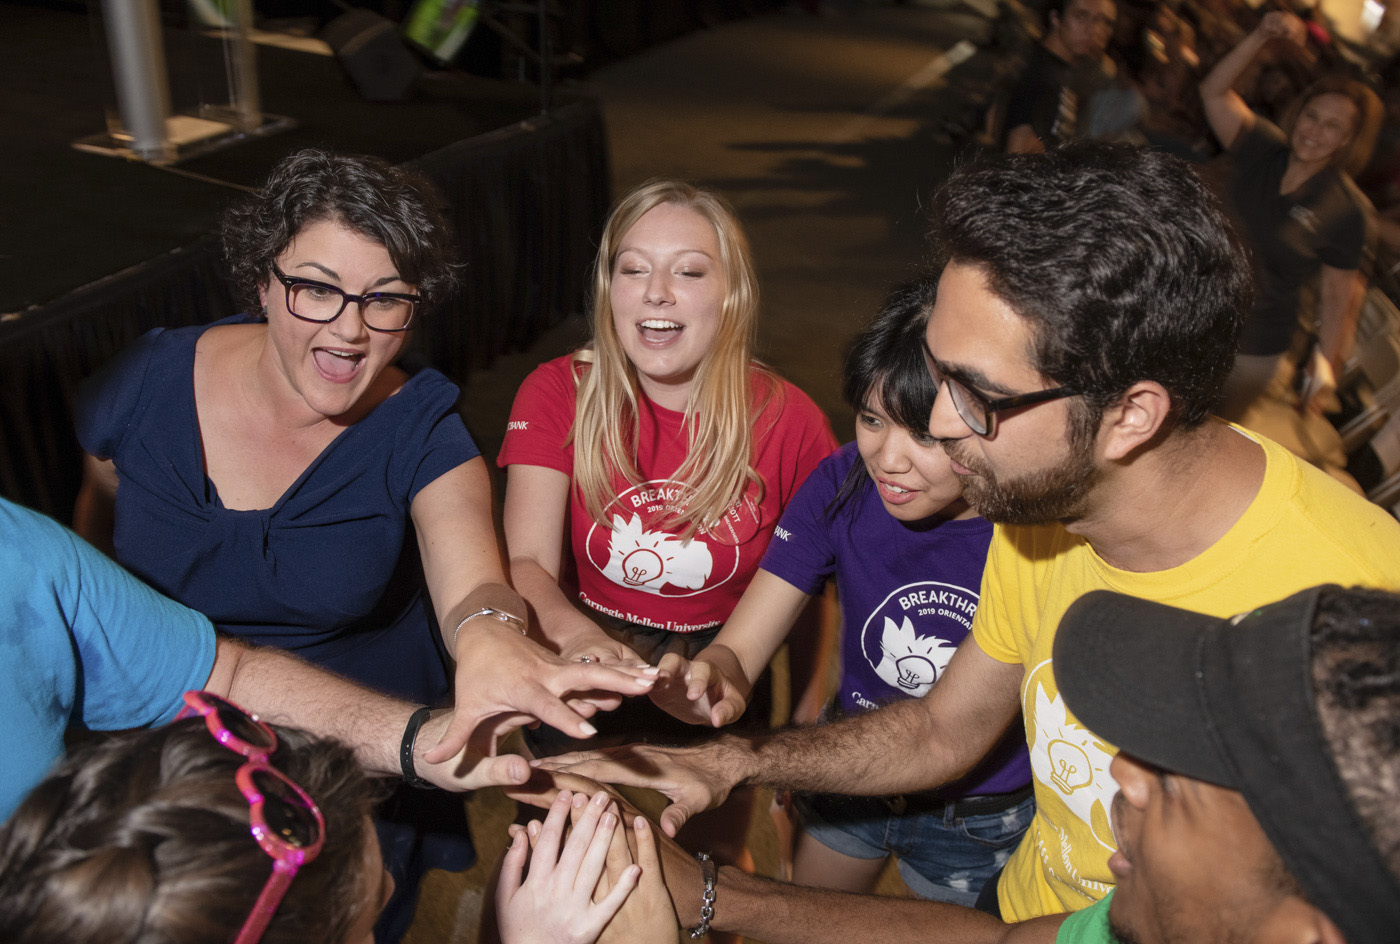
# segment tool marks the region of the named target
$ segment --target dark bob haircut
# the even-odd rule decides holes
[[[384,245],[402,279],[416,286],[428,306],[441,302],[453,290],[455,279],[448,228],[431,185],[417,174],[372,157],[342,155],[308,148],[292,154],[278,163],[260,189],[225,212],[220,234],[238,303],[255,312],[261,307],[257,289],[268,284],[274,262],[305,226],[323,221],[335,221]]]
[[[929,313],[936,299],[936,280],[925,278],[898,286],[893,290],[872,322],[852,340],[845,362],[843,400],[857,413],[865,410],[871,396],[878,390],[880,406],[891,420],[921,437],[928,437],[929,419],[937,392],[922,353],[924,331]],[[856,462],[827,509],[828,516],[835,514],[844,504],[870,484],[864,463]]]
[[[1096,427],[1102,413],[1134,383],[1146,380],[1161,384],[1172,397],[1172,424],[1186,429],[1202,423],[1216,404],[1235,357],[1242,316],[1250,304],[1250,272],[1247,260],[1216,199],[1185,162],[1161,153],[1118,145],[1076,144],[1041,155],[1005,155],[957,171],[934,198],[931,237],[937,271],[952,263],[979,267],[993,292],[1031,325],[1034,339],[1033,363],[1044,375],[1083,394],[1088,420]]]
[[[245,920],[272,870],[272,861],[250,834],[249,805],[233,779],[244,757],[218,744],[200,717],[158,729],[129,732],[82,744],[27,797],[0,831],[0,940],[13,944],[164,942],[168,944],[227,944]],[[304,788],[322,810],[327,832],[320,855],[297,872],[262,939],[263,944],[341,944],[366,906],[372,889],[365,867],[373,791],[348,748],[289,729],[276,727],[279,744],[270,763]]]

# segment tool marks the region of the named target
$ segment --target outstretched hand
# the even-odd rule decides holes
[[[593,662],[625,668],[645,668],[648,664],[634,650],[604,633],[599,631],[587,634],[568,647],[561,649],[560,654],[563,659],[572,662]]]
[[[488,756],[473,744],[436,763],[428,762],[427,756],[431,751],[422,752],[415,764],[417,774],[440,788],[455,792],[470,791],[492,786],[508,786],[526,783],[532,773],[527,759],[515,754]],[[452,720],[453,712],[449,709],[441,709],[433,713],[420,729],[415,745],[431,745],[440,741]]]
[[[544,823],[532,822],[527,829],[517,828],[503,862],[496,896],[501,944],[593,944],[639,882],[643,868],[633,864],[626,865],[599,900],[594,900],[618,823],[618,815],[609,809],[611,798],[602,790],[580,806],[566,842],[562,836],[576,795],[561,789],[553,800]],[[527,857],[530,863],[528,877],[522,877]]]
[[[724,647],[712,645],[691,662],[676,654],[667,654],[659,663],[660,679],[649,694],[653,702],[677,719],[691,724],[708,725],[718,728],[737,720],[746,709],[749,686],[738,663]]]
[[[566,661],[509,627],[485,619],[463,628],[458,644],[455,686],[456,708],[438,743],[424,757],[430,763],[444,762],[465,749],[484,756],[494,755],[497,741],[519,725],[539,720],[575,738],[589,738],[597,732],[587,720],[595,711],[616,708],[623,697],[647,694],[653,686],[657,670],[652,668]]]
[[[624,824],[614,831],[605,866],[605,871],[595,890],[595,898],[608,894],[612,887],[634,863],[642,869],[638,884],[627,897],[620,910],[608,923],[599,939],[599,944],[677,944],[679,931],[678,921],[661,864],[656,835],[649,820],[619,797],[615,797],[611,808],[618,812]],[[577,789],[594,789],[598,787],[579,778],[570,778],[579,782]],[[576,801],[572,815],[577,819],[579,813]],[[610,795],[615,792],[603,787]],[[629,820],[632,828],[625,828]]]
[[[747,754],[747,742],[726,736],[699,746],[672,748],[644,745],[630,745],[599,751],[579,752],[533,761],[532,766],[547,771],[573,774],[608,783],[653,789],[665,795],[671,801],[658,819],[664,832],[673,838],[691,815],[719,806],[744,776],[741,759]]]
[[[600,892],[607,887],[608,879],[631,861],[641,864],[642,875],[639,885],[600,939],[600,944],[634,944],[676,940],[677,924],[688,925],[697,923],[703,883],[701,869],[696,859],[673,840],[652,830],[650,821],[616,790],[585,778],[565,773],[552,773],[547,781],[537,776],[527,787],[507,790],[507,794],[518,801],[543,808],[552,806],[559,792],[569,789],[576,796],[601,789],[607,791],[623,822],[632,824],[632,830],[618,830],[608,857],[607,872],[599,886]],[[627,860],[616,846],[625,833]]]

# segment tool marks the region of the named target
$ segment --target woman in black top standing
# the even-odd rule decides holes
[[[1367,162],[1382,117],[1377,97],[1359,81],[1337,76],[1320,79],[1297,99],[1282,130],[1252,111],[1231,86],[1259,52],[1273,39],[1303,45],[1306,33],[1303,22],[1289,13],[1272,12],[1216,65],[1200,86],[1205,112],[1214,133],[1231,154],[1233,169],[1227,193],[1254,260],[1256,299],[1243,329],[1235,369],[1227,383],[1220,415],[1235,421],[1269,384],[1284,353],[1290,348],[1298,321],[1301,288],[1318,276],[1316,315],[1321,353],[1337,371],[1351,348],[1366,282],[1360,268],[1373,234],[1373,209],[1348,176]]]

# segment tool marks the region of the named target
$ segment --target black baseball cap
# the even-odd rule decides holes
[[[1363,826],[1336,766],[1318,717],[1312,680],[1311,635],[1319,594],[1336,587],[1316,587],[1227,620],[1109,591],[1092,591],[1075,602],[1063,616],[1054,645],[1054,675],[1068,707],[1088,729],[1132,755],[1164,769],[1241,792],[1280,857],[1315,906],[1326,913],[1352,944],[1393,944],[1400,933],[1400,886]]]

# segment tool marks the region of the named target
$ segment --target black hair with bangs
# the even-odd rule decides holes
[[[921,436],[927,436],[929,420],[937,389],[928,370],[923,353],[925,325],[936,297],[937,282],[935,277],[927,277],[901,284],[890,293],[878,314],[852,341],[845,361],[843,399],[857,414],[864,410],[871,395],[878,391],[880,405],[892,421]],[[864,463],[856,462],[826,510],[827,518],[832,517],[870,482]]]

